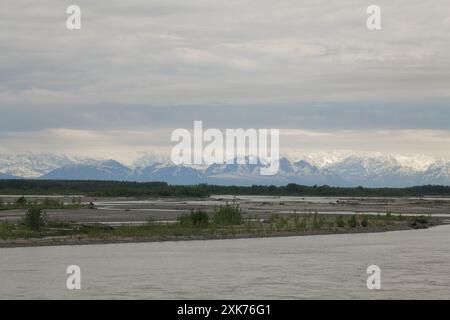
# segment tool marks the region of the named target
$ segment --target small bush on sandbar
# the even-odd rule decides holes
[[[46,218],[46,214],[42,209],[34,207],[33,207],[29,209],[28,210],[23,220],[24,225],[29,229],[34,231],[38,231],[42,229],[46,224],[47,220]]]
[[[226,204],[228,205],[222,206],[218,209],[215,211],[213,219],[214,219],[214,223],[218,225],[238,225],[242,223],[242,215],[239,206],[235,205],[230,205]]]
[[[189,214],[184,214],[177,218],[179,222],[182,227],[193,227],[204,228],[208,227],[209,219],[208,215],[206,212],[199,210],[195,210],[197,211],[191,211],[191,213]]]
[[[345,223],[343,217],[341,216],[337,216],[336,219],[336,223],[337,227],[340,227],[341,228],[345,227]]]
[[[355,228],[357,226],[357,222],[356,215],[352,215],[348,221],[348,226],[351,228]]]

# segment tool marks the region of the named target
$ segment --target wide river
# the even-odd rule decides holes
[[[150,299],[292,299],[313,298],[336,299],[424,298],[450,299],[450,225],[423,230],[367,234],[309,236],[299,237],[149,243],[0,249],[0,299],[30,298],[35,299],[97,299],[101,298]],[[70,265],[78,265],[81,269],[81,290],[66,290],[66,268]],[[366,284],[367,277],[366,270],[369,265],[378,265],[381,269],[381,290],[368,290]]]

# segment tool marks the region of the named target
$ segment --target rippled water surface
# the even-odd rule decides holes
[[[164,298],[233,299],[246,298],[261,299],[323,298],[328,299],[383,298],[450,299],[450,226],[442,226],[426,230],[365,234],[312,236],[280,238],[198,241],[126,244],[0,249],[0,299],[14,298],[50,299],[65,298],[125,298],[160,299]],[[382,291],[373,291],[366,289],[366,268],[374,263],[382,268]],[[66,267],[73,264],[80,265],[82,272],[82,289],[78,291],[66,290]]]

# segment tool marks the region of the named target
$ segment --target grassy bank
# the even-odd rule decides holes
[[[151,220],[146,225],[112,227],[99,224],[89,225],[82,225],[48,220],[44,211],[37,209],[30,209],[25,218],[20,223],[0,222],[0,246],[16,246],[102,243],[204,239],[209,239],[265,237],[323,234],[354,233],[363,232],[376,232],[425,228],[435,225],[440,224],[440,220],[429,216],[407,217],[389,214],[385,215],[347,215],[343,216],[329,215],[320,215],[316,213],[296,213],[288,215],[273,215],[267,219],[260,219],[255,216],[243,216],[239,208],[231,206],[223,206],[210,215],[202,211],[196,211],[180,216],[176,222],[163,224]]]

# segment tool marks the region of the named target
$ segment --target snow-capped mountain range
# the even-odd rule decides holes
[[[149,181],[163,181],[173,184],[193,184],[202,183],[232,185],[251,185],[255,184],[274,185],[284,185],[290,183],[309,185],[357,186],[376,187],[399,187],[429,184],[450,185],[450,160],[444,159],[433,159],[422,156],[409,157],[378,154],[370,155],[308,155],[295,160],[284,157],[280,159],[278,174],[273,176],[260,176],[261,164],[215,164],[204,167],[176,166],[167,161],[161,161],[160,157],[156,160],[148,156],[144,159],[137,159],[132,166],[126,166],[114,160],[98,160],[89,158],[73,157],[49,154],[22,154],[20,155],[0,155],[0,179],[28,178],[51,179],[105,180],[134,181],[144,182]]]
[[[53,170],[63,167],[97,162],[96,160],[88,158],[76,157],[69,157],[64,155],[46,154],[41,154],[23,153],[25,154],[4,155],[0,154],[0,174],[8,175],[12,176],[30,178],[37,178]]]

